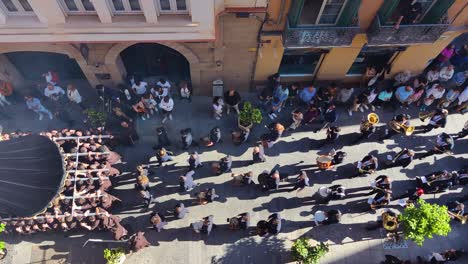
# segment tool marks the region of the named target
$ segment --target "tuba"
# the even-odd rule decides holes
[[[398,222],[397,218],[392,216],[387,213],[384,213],[382,221],[383,227],[385,230],[390,231],[395,231],[398,227]]]
[[[360,130],[363,131],[368,131],[371,127],[379,122],[379,116],[375,113],[371,113],[367,115],[367,120],[363,121],[361,124]]]
[[[401,133],[400,129],[403,129],[404,131],[406,136],[410,136],[414,132],[415,128],[414,126],[409,126],[401,124],[397,121],[393,120],[389,122],[389,127],[396,131],[397,132]]]

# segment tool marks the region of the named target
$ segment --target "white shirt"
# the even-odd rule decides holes
[[[188,87],[184,87],[180,89],[180,91],[181,97],[186,98],[190,97],[190,89],[189,91]]]
[[[174,104],[173,99],[171,98],[169,98],[168,102],[165,102],[165,100],[162,100],[159,105],[160,108],[166,111],[168,111],[168,112],[173,110]]]
[[[430,95],[433,95],[435,99],[439,99],[442,98],[445,92],[445,89],[444,89],[441,91],[440,91],[436,88],[436,84],[434,84],[426,93],[426,98],[430,97]]]
[[[376,91],[374,89],[370,94],[368,97],[367,95],[368,103],[372,103],[375,99],[378,94],[374,92]]]
[[[133,90],[135,90],[135,92],[139,95],[145,94],[147,89],[148,84],[146,82],[142,81],[141,80],[140,85],[133,84],[132,87]]]
[[[77,89],[76,89],[73,91],[72,92],[69,88],[67,91],[67,96],[69,100],[78,104],[81,103],[82,99],[82,98]]]
[[[222,104],[216,105],[217,104],[213,104],[213,108],[216,113],[218,113],[222,112],[223,106]]]
[[[45,96],[50,98],[52,95],[56,95],[57,96],[61,94],[65,94],[65,92],[62,88],[58,86],[53,86],[55,87],[51,90],[50,90],[46,87],[44,91],[44,94]]]
[[[458,105],[460,105],[467,101],[468,99],[468,87],[465,87],[464,91],[458,96]]]
[[[429,71],[426,76],[428,81],[431,82],[437,81],[439,78],[439,72],[437,71]]]
[[[193,176],[195,172],[192,170],[188,172],[187,172],[185,176],[184,187],[184,188],[188,190],[188,189],[192,189],[194,184],[193,177]]]
[[[166,89],[167,90],[169,90],[171,87],[170,82],[166,80],[166,81],[163,85],[159,80],[156,85],[159,86],[160,86]]]
[[[448,70],[448,67],[445,67],[441,69],[439,75],[439,80],[444,82],[450,80],[453,76],[454,72],[453,68],[452,70]]]

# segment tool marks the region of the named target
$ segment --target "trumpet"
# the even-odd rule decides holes
[[[468,215],[463,216],[459,214],[456,214],[450,211],[447,211],[449,215],[457,219],[463,224],[465,224],[468,219]]]

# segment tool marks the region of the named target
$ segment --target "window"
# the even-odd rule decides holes
[[[62,0],[61,3],[65,10],[68,14],[94,14],[96,13],[93,5],[90,0]]]
[[[317,64],[319,63],[322,53],[318,51],[310,51],[290,50],[286,50],[284,54],[280,65],[279,72],[282,75],[288,75],[292,76],[295,75],[302,76],[306,75],[307,76],[311,76],[315,74]]]
[[[168,13],[177,14],[177,13],[181,14],[185,14],[188,13],[189,8],[187,0],[157,0],[157,1],[159,5],[159,10],[161,14]]]
[[[114,13],[119,14],[141,14],[142,12],[139,0],[111,0],[110,3]]]
[[[0,7],[4,10],[5,10],[8,15],[34,15],[34,13],[32,9],[27,0],[1,0],[0,5]]]
[[[365,74],[367,67],[374,67],[378,69],[384,68],[389,62],[394,55],[397,50],[396,48],[386,47],[374,47],[364,46],[356,58],[354,62],[348,71],[346,75],[360,75]]]
[[[334,25],[336,24],[344,6],[348,0],[305,0],[298,20],[298,24],[303,24]]]

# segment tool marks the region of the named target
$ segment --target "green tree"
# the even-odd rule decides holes
[[[421,199],[420,199],[416,206],[412,205],[407,207],[399,217],[399,219],[402,224],[405,237],[414,241],[417,245],[421,246],[426,238],[431,238],[435,235],[443,236],[447,236],[451,230],[450,223],[450,218],[447,212],[448,211],[447,207],[428,203]]]
[[[292,247],[291,251],[291,255],[294,260],[299,263],[304,264],[317,264],[322,257],[329,251],[328,245],[321,242],[318,246],[311,246],[309,242],[311,239],[304,237],[296,240]]]

